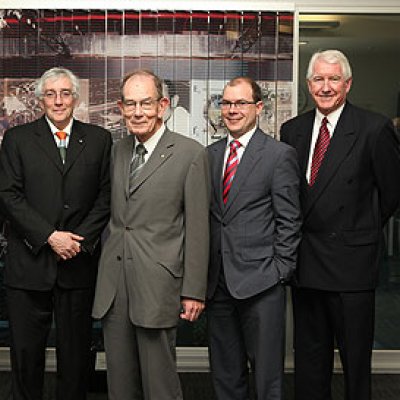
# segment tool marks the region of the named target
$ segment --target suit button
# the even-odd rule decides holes
[[[67,210],[71,207],[67,204],[64,204],[63,208],[66,210]]]
[[[335,232],[330,232],[332,233],[329,233],[328,237],[331,239],[336,239],[337,235]]]
[[[121,261],[122,259],[122,257],[121,256],[117,256],[117,261]]]
[[[125,228],[126,231],[130,231],[133,230],[131,227],[127,226]]]

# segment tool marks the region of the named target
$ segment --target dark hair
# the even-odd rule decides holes
[[[260,87],[255,81],[255,80],[247,76],[240,76],[232,79],[225,85],[228,86],[235,86],[243,82],[247,83],[251,86],[252,90],[252,93],[253,101],[256,102],[262,101],[262,92]]]

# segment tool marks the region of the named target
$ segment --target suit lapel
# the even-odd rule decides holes
[[[318,172],[317,178],[312,188],[309,189],[309,193],[304,215],[307,215],[308,212],[327,186],[332,178],[335,174],[346,157],[351,151],[358,137],[356,132],[351,114],[351,105],[347,104],[342,112],[321,166]]]
[[[127,200],[129,197],[129,177],[130,163],[132,159],[135,142],[134,135],[130,134],[126,138],[122,139],[122,142],[119,148],[120,153],[117,158],[121,157],[122,163],[121,179],[124,184],[125,194]]]
[[[65,165],[64,166],[64,174],[66,174],[86,146],[86,134],[82,127],[81,122],[74,120],[73,123],[68,145]]]
[[[215,160],[212,173],[213,186],[214,190],[213,193],[215,200],[215,204],[219,204],[218,205],[222,211],[224,209],[224,205],[222,199],[222,182],[224,163],[224,159],[225,151],[227,143],[227,139],[219,141],[212,149],[213,153],[213,159]]]
[[[224,213],[227,217],[229,213],[233,212],[234,208],[235,201],[240,191],[241,186],[245,182],[247,177],[254,169],[255,165],[261,157],[261,151],[264,147],[267,139],[266,135],[257,129],[252,137],[249,142],[244,152],[238,167],[230,189],[227,202],[224,208]]]
[[[44,153],[55,165],[62,173],[63,169],[63,164],[61,159],[59,150],[49,126],[44,117],[41,117],[37,122],[35,134],[37,137],[35,142],[41,149]]]
[[[297,134],[296,150],[297,150],[300,171],[302,176],[305,177],[308,163],[313,127],[315,116],[315,111],[305,114],[305,119],[302,124],[301,128]]]
[[[170,132],[166,129],[164,133],[161,137],[149,159],[144,165],[139,175],[136,179],[136,183],[135,187],[131,190],[130,195],[132,195],[151,175],[155,173],[166,160],[172,156],[173,152],[173,148],[175,144],[173,137]]]

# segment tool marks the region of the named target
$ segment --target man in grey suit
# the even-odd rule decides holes
[[[208,149],[212,183],[211,204],[211,248],[207,295],[208,309],[210,363],[215,391],[219,400],[244,400],[249,398],[247,361],[250,361],[255,383],[255,395],[258,400],[282,399],[282,384],[284,360],[285,306],[285,284],[292,276],[296,263],[296,249],[300,239],[299,176],[295,151],[285,144],[277,142],[257,127],[257,119],[263,109],[263,105],[260,87],[249,77],[239,77],[231,80],[225,87],[221,107],[223,120],[229,132],[228,137],[211,145]]]
[[[192,321],[197,319],[204,307],[209,245],[208,215],[209,211],[208,166],[206,151],[198,142],[167,130],[163,123],[163,116],[170,102],[162,93],[162,81],[150,71],[140,70],[127,75],[123,81],[119,106],[130,134],[115,145],[112,154],[112,199],[111,220],[109,226],[110,233],[105,243],[100,263],[93,313],[94,318],[102,318],[105,344],[109,400],[135,399],[158,400],[182,400],[182,394],[175,361],[175,348],[176,328],[179,318]]]

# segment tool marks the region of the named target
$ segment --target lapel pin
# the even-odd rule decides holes
[[[81,144],[83,144],[84,140],[83,139],[79,139],[78,142]]]
[[[166,156],[163,154],[162,153],[160,157],[163,158]]]

